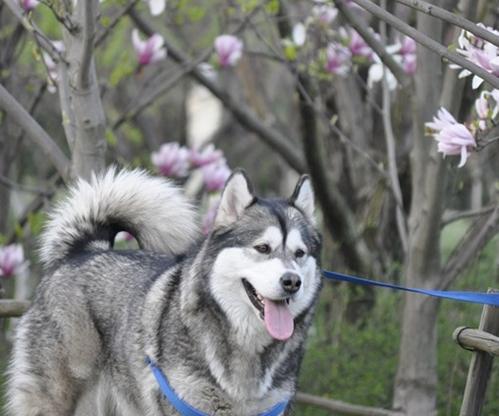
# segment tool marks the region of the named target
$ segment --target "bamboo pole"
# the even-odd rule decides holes
[[[492,366],[493,356],[486,352],[478,350],[474,351],[469,370],[460,413],[460,416],[480,416],[485,397],[487,386],[491,371]],[[479,326],[479,330],[495,336],[499,335],[499,308],[494,306],[486,305],[483,309]],[[489,289],[487,293],[499,293],[499,290]]]

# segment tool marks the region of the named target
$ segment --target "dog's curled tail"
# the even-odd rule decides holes
[[[92,242],[105,242],[107,247],[111,247],[115,236],[119,231],[128,231],[136,238],[141,248],[148,250],[175,255],[183,253],[198,236],[197,218],[193,207],[183,195],[180,189],[165,179],[151,176],[142,170],[122,170],[118,172],[113,166],[105,173],[93,176],[90,182],[81,179],[70,189],[68,197],[59,203],[51,213],[41,237],[40,257],[46,268],[53,267],[73,253],[89,247]]]

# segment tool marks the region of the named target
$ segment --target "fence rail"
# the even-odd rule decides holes
[[[2,299],[0,302],[0,318],[8,318],[19,317],[26,312],[28,308],[30,303],[27,301],[10,300]]]

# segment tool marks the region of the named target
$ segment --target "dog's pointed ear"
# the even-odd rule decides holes
[[[253,202],[254,198],[252,185],[243,170],[237,170],[229,177],[222,194],[221,199],[215,219],[214,224],[214,228],[217,228],[230,225],[241,217],[245,209]]]
[[[303,175],[299,180],[292,195],[289,200],[290,204],[293,205],[301,211],[305,216],[308,220],[315,224],[314,212],[315,210],[314,194],[312,186],[310,177],[307,175]]]

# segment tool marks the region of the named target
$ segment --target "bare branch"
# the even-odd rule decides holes
[[[319,407],[335,413],[340,413],[344,415],[357,416],[402,416],[402,413],[397,412],[380,408],[371,407],[352,404],[337,400],[334,400],[312,395],[307,393],[297,392],[296,395],[296,402]]]
[[[488,217],[482,219],[478,219],[468,230],[449,258],[443,270],[442,289],[447,289],[459,275],[473,260],[483,248],[499,231],[499,204],[495,208]]]
[[[15,182],[6,176],[0,175],[0,183],[6,187],[10,189],[17,190],[21,192],[32,193],[45,196],[52,194],[53,192],[46,189],[30,186],[29,186]]]
[[[65,181],[69,180],[70,162],[58,146],[38,123],[17,101],[0,83],[0,106],[12,120],[16,123],[25,131],[27,135],[35,144],[39,146],[48,159],[51,160],[58,172]]]
[[[16,222],[20,227],[24,227],[29,220],[31,214],[39,210],[43,207],[44,203],[52,198],[55,193],[55,186],[62,184],[62,180],[60,176],[56,173],[48,180],[47,187],[47,194],[38,194],[24,209],[21,215],[16,218]],[[7,244],[13,244],[18,238],[16,230],[12,230],[6,237]]]
[[[419,11],[438,18],[472,33],[478,37],[491,43],[499,47],[499,36],[479,26],[467,19],[459,15],[455,14],[437,6],[427,2],[419,0],[394,0],[397,2]]]
[[[497,207],[493,206],[487,206],[489,207],[484,207],[480,209],[475,210],[459,211],[445,211],[442,220],[442,227],[443,227],[453,222],[463,219],[467,218],[471,218],[484,215],[492,212]]]
[[[130,110],[120,116],[115,122],[112,127],[113,131],[117,129],[127,121],[132,120],[154,102],[173,88],[188,74],[200,63],[196,60],[186,68],[179,71],[154,89],[150,95],[143,99],[140,103]]]
[[[90,83],[91,69],[91,64],[93,53],[95,30],[95,12],[96,0],[84,0],[83,17],[83,24],[82,28],[83,40],[81,62],[78,79],[78,84],[80,88],[84,90],[87,89]]]
[[[27,31],[32,34],[40,47],[47,52],[54,61],[58,61],[64,59],[60,51],[58,51],[50,40],[34,23],[30,21],[26,15],[24,15],[22,10],[14,0],[3,0],[7,6]]]
[[[364,40],[379,57],[383,63],[387,66],[403,87],[407,87],[411,83],[411,79],[403,70],[400,64],[396,62],[392,55],[388,53],[383,43],[379,41],[369,29],[368,25],[354,13],[353,13],[348,5],[346,5],[345,0],[336,0],[335,2],[336,6],[350,24],[359,34]]]
[[[396,203],[396,223],[404,254],[407,255],[408,251],[408,236],[407,225],[404,211],[402,193],[398,176],[398,171],[396,158],[395,141],[395,136],[393,131],[391,115],[391,100],[386,71],[383,67],[382,98],[382,105],[383,109],[382,116],[387,152],[389,176],[390,181]],[[386,30],[386,24],[382,21],[380,24],[380,32],[383,42],[386,42],[387,37]],[[382,5],[386,7],[386,0],[382,0]]]
[[[98,36],[94,44],[96,49],[107,37],[122,18],[125,15],[141,0],[132,0],[124,7],[120,11]]]
[[[380,19],[386,22],[402,33],[410,37],[423,46],[463,68],[478,76],[495,88],[499,88],[499,78],[488,72],[484,69],[454,52],[452,52],[446,47],[435,41],[421,32],[415,29],[385,10],[375,4],[369,0],[351,0],[355,3],[371,13]]]
[[[198,67],[194,67],[190,73],[193,78],[204,86],[215,96],[216,96],[242,126],[259,136],[265,143],[278,152],[290,166],[298,172],[304,172],[306,168],[304,161],[300,152],[296,150],[293,142],[273,127],[262,123],[256,115],[246,106],[237,101],[229,94],[221,88],[213,81],[209,79],[200,71]],[[187,68],[192,61],[188,55],[176,47],[172,41],[164,35],[165,45],[171,58],[179,64]],[[133,9],[128,13],[139,29],[149,37],[156,31]]]

